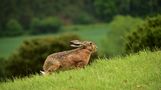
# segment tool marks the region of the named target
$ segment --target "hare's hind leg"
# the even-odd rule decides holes
[[[53,65],[48,68],[47,73],[49,73],[50,74],[58,69],[59,69],[60,65],[61,64],[55,64]]]

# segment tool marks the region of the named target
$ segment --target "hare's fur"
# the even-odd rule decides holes
[[[77,68],[81,68],[88,64],[91,54],[96,51],[96,45],[94,43],[87,41],[82,42],[78,44],[78,43],[74,41],[74,43],[72,42],[73,44],[71,45],[79,48],[77,48],[72,50],[60,52],[49,55],[46,59],[44,63],[43,68],[44,72],[42,71],[41,70],[42,74],[50,74],[50,73],[55,71],[58,70],[63,70]]]

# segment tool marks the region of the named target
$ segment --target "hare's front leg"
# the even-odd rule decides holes
[[[86,64],[85,62],[81,61],[77,63],[76,67],[79,68],[84,68]]]

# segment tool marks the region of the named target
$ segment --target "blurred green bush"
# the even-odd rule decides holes
[[[126,46],[126,52],[129,53],[133,52],[137,52],[144,49],[148,49],[152,51],[157,49],[161,49],[161,15],[159,15],[155,17],[147,18],[144,23],[144,24],[137,28],[136,31],[133,32],[128,35],[127,35],[126,39],[127,37],[127,42],[125,48]]]
[[[39,38],[31,40],[27,40],[23,42],[23,43],[15,54],[11,55],[12,56],[8,58],[8,63],[6,69],[8,72],[9,76],[14,77],[21,77],[31,75],[29,74],[39,73],[42,68],[44,61],[48,55],[53,53],[65,50],[71,49],[70,44],[69,46],[69,41],[73,40],[74,39],[79,39],[78,35],[70,34],[69,35],[65,35],[58,37],[52,38],[54,37],[43,38]]]
[[[15,19],[11,19],[6,23],[6,27],[5,30],[1,31],[0,34],[1,37],[8,36],[15,36],[22,35],[24,31],[23,32],[23,28],[19,22]]]
[[[31,22],[30,28],[31,34],[40,34],[53,33],[57,33],[61,28],[63,24],[62,23],[60,19],[56,17],[46,17],[48,18],[41,19],[37,18],[33,18]]]
[[[102,41],[102,46],[104,49],[105,50],[101,52],[103,52],[107,55],[105,56],[113,56],[123,54],[125,51],[124,46],[125,40],[124,38],[126,34],[133,31],[133,29],[137,28],[139,25],[143,23],[143,20],[139,18],[128,16],[119,16],[121,15],[117,16],[113,19],[113,21],[109,23],[109,31],[107,31],[107,34],[106,39],[105,37]]]

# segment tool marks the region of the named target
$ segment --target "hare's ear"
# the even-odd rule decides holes
[[[81,47],[82,46],[82,42],[78,40],[74,40],[70,41],[71,45],[69,46],[74,47]]]
[[[82,45],[78,45],[72,44],[69,46],[74,47],[80,47]]]
[[[83,43],[81,41],[77,40],[73,40],[69,42],[72,44],[77,45],[81,45]]]

